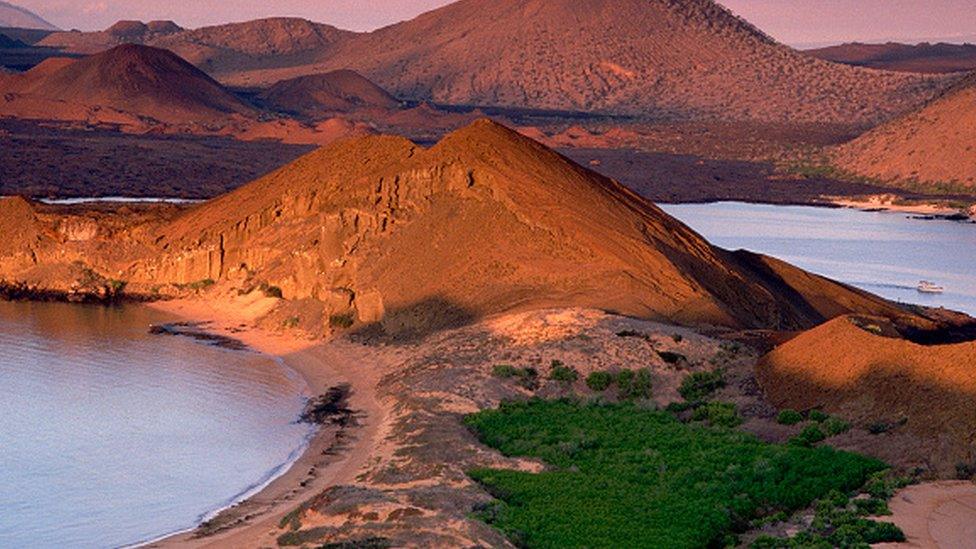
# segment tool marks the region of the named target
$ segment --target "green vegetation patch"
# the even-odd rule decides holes
[[[631,403],[595,405],[566,400],[504,403],[500,408],[468,416],[464,422],[488,445],[507,455],[540,458],[553,468],[538,474],[507,470],[478,469],[468,473],[501,502],[484,509],[479,515],[522,547],[702,547],[721,544],[731,532],[744,531],[754,519],[808,507],[815,500],[835,490],[847,493],[863,485],[872,473],[887,468],[880,461],[824,447],[765,444],[748,433],[700,424],[683,424],[667,412],[646,409]]]
[[[579,378],[579,372],[573,368],[567,366],[562,362],[558,360],[551,361],[550,379],[566,384],[570,384],[575,383]]]
[[[712,395],[712,394],[725,386],[724,376],[722,370],[716,370],[708,372],[699,372],[693,373],[686,377],[679,388],[679,393],[686,401],[693,402],[703,401]]]
[[[777,422],[783,425],[795,425],[801,423],[803,419],[802,415],[797,411],[790,409],[784,409],[777,415]]]

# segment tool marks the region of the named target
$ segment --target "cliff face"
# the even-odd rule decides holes
[[[130,291],[157,292],[162,287],[199,287],[214,281],[238,286],[243,291],[273,287],[291,302],[313,302],[324,317],[343,317],[366,323],[381,321],[391,331],[412,331],[443,320],[458,322],[507,311],[554,306],[580,306],[684,324],[793,329],[810,326],[850,310],[901,318],[902,312],[887,302],[766,258],[716,249],[694,232],[618,184],[581,167],[521,135],[485,119],[456,132],[428,150],[399,137],[374,136],[343,141],[313,153],[241,189],[167,219],[133,221],[116,229],[111,238],[99,236],[105,224],[123,222],[103,216],[94,230],[75,220],[46,246],[48,261],[62,264],[83,249],[84,263],[105,278],[125,280]],[[67,234],[95,237],[83,243],[68,241]]]

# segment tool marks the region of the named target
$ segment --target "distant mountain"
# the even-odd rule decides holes
[[[861,175],[899,183],[908,183],[912,188],[925,187],[945,190],[949,183],[976,193],[976,75],[971,75],[947,93],[921,110],[881,126],[839,148],[835,154],[835,162],[845,170]]]
[[[351,32],[297,18],[272,18],[252,21],[186,30],[169,21],[143,23],[136,21],[120,21],[105,31],[93,32],[61,32],[52,34],[41,41],[39,45],[57,48],[66,53],[96,53],[121,44],[139,44],[168,49],[213,75],[262,68],[278,64],[305,63],[312,54],[321,55],[337,42],[356,34]]]
[[[825,60],[857,66],[894,71],[937,74],[941,73],[964,72],[976,70],[976,44],[921,43],[914,45],[897,43],[875,44],[849,43],[830,47],[808,50],[803,53]]]
[[[440,103],[580,111],[674,119],[711,119],[874,124],[918,107],[946,86],[943,78],[872,71],[821,61],[781,45],[711,0],[462,0],[413,19],[369,33],[353,33],[296,19],[274,19],[158,35],[102,33],[55,33],[42,43],[68,52],[104,48],[124,40],[169,48],[228,85],[261,88],[291,78],[343,69],[353,69],[399,98]]]
[[[305,76],[279,82],[258,96],[259,100],[268,107],[276,110],[309,117],[318,117],[332,113],[343,113],[365,108],[394,109],[400,106],[399,101],[374,83],[351,70],[341,70],[321,74]]]
[[[201,71],[169,51],[139,45],[124,45],[78,60],[51,58],[24,74],[6,78],[0,85],[0,91],[11,96],[0,103],[0,114],[36,118],[37,110],[43,106],[42,114],[51,119],[76,119],[80,113],[91,113],[93,108],[171,123],[201,122],[234,114],[249,115],[256,112]]]
[[[6,2],[0,1],[0,27],[7,27],[32,29],[57,30],[57,27],[46,21],[39,16],[21,7]]]
[[[783,46],[711,0],[462,0],[411,20],[341,41],[309,66],[283,65],[276,70],[259,70],[224,76],[225,81],[242,84],[269,83],[297,75],[342,68],[354,69],[400,98],[444,103],[521,107],[674,118],[784,121],[873,123],[912,109],[934,95],[941,85],[934,79],[911,75],[877,72],[819,61]]]

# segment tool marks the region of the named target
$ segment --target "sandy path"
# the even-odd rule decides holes
[[[350,408],[357,412],[357,426],[350,430],[351,438],[345,441],[338,454],[329,451],[334,446],[336,429],[322,429],[311,442],[309,448],[289,471],[247,502],[248,514],[252,516],[248,523],[203,539],[194,539],[192,533],[181,534],[155,543],[150,547],[231,547],[236,548],[277,546],[276,539],[280,519],[303,501],[331,486],[352,483],[381,441],[380,427],[389,412],[376,397],[376,388],[380,379],[390,366],[391,358],[381,351],[345,341],[318,343],[264,331],[251,326],[249,315],[264,306],[193,301],[172,301],[153,305],[153,307],[193,321],[209,321],[208,331],[236,338],[259,352],[282,358],[286,365],[303,376],[313,394],[322,394],[330,387],[343,383],[351,384]],[[314,467],[316,474],[308,475]]]
[[[905,533],[908,541],[904,544],[880,544],[875,547],[890,549],[897,549],[907,547],[949,549],[976,549],[976,483],[960,481],[942,481],[911,486],[899,492],[892,500],[890,505],[893,515],[879,519],[897,524]]]

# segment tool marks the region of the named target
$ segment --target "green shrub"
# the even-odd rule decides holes
[[[808,414],[808,419],[815,422],[820,423],[824,422],[831,417],[822,411],[818,410],[811,410]]]
[[[850,430],[851,426],[848,422],[842,419],[834,417],[831,417],[823,422],[823,428],[828,436],[836,436],[844,433]]]
[[[643,368],[636,371],[628,391],[623,396],[630,399],[650,399],[653,395],[653,383],[651,370],[647,368]]]
[[[329,317],[329,324],[331,328],[347,329],[353,326],[355,322],[354,315],[350,312],[339,314],[334,314]]]
[[[777,417],[777,423],[784,425],[795,425],[803,421],[802,415],[797,411],[790,409],[785,409],[780,411]]]
[[[607,390],[614,382],[614,376],[612,373],[605,371],[597,371],[591,373],[585,380],[587,387],[596,392],[602,392]]]
[[[514,366],[506,364],[501,364],[494,366],[492,371],[492,375],[499,378],[506,379],[512,378],[518,375],[519,369]]]
[[[619,392],[621,398],[627,398],[635,376],[634,370],[626,369],[618,371],[615,377],[615,382],[618,388]]]
[[[679,388],[679,394],[687,401],[695,402],[704,400],[718,390],[725,386],[722,370],[715,370],[708,372],[695,372],[686,377]]]
[[[477,469],[467,473],[500,501],[498,508],[481,516],[522,547],[665,547],[678,549],[723,546],[736,531],[744,531],[753,520],[780,513],[792,514],[833,491],[847,493],[860,487],[872,473],[886,467],[879,461],[826,447],[808,448],[764,443],[753,435],[729,429],[683,424],[666,412],[643,409],[633,403],[590,405],[571,400],[504,402],[498,409],[483,411],[465,418],[465,423],[486,444],[506,455],[538,458],[549,465],[543,472],[535,473],[513,470]]]
[[[692,418],[695,421],[705,421],[714,426],[732,428],[740,425],[743,421],[738,413],[735,405],[731,403],[717,402],[708,402],[694,411]]]
[[[561,361],[555,360],[551,363],[550,379],[559,382],[569,384],[575,383],[579,378],[579,373],[575,369],[565,366]]]
[[[800,446],[809,447],[826,439],[826,435],[821,430],[818,426],[813,425],[809,425],[802,430],[800,434],[792,438],[789,443]]]
[[[501,364],[493,367],[492,376],[503,379],[515,379],[518,385],[525,388],[533,391],[539,388],[539,372],[534,368],[530,367],[520,368],[506,364]]]
[[[861,516],[882,516],[891,514],[887,501],[883,500],[883,499],[871,497],[866,499],[858,499],[853,501],[857,514]]]

